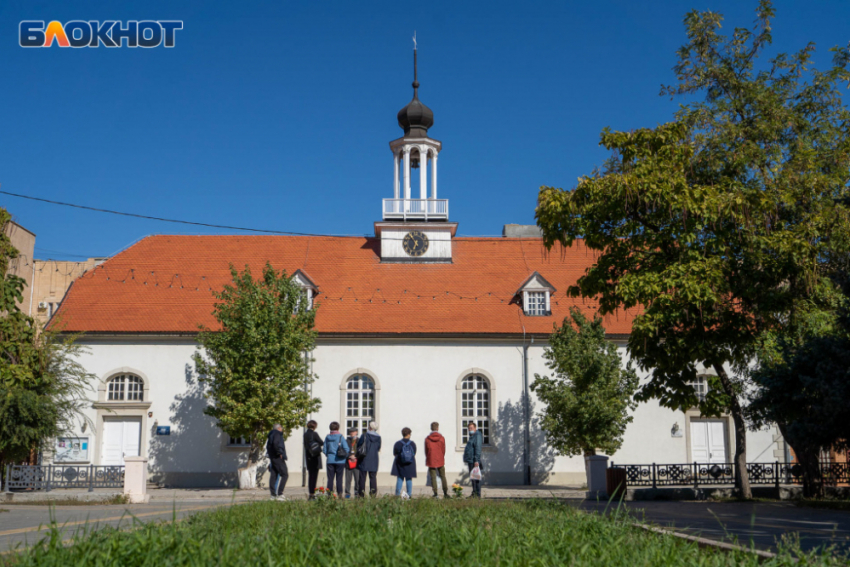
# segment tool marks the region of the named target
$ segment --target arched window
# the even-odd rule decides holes
[[[366,374],[354,374],[347,380],[345,393],[346,397],[346,411],[345,416],[346,430],[350,428],[357,428],[362,433],[366,432],[369,422],[375,419],[375,382]]]
[[[483,437],[483,444],[490,444],[490,385],[487,379],[483,375],[473,374],[464,378],[461,384],[461,423],[462,443],[467,443],[469,437],[467,427],[470,422],[475,422]]]
[[[113,377],[108,381],[107,398],[108,401],[144,401],[144,383],[140,377],[130,374],[121,374]]]

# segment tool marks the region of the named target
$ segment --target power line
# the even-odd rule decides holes
[[[87,206],[14,193],[0,190],[0,194],[57,205],[110,214],[164,222],[230,230],[282,235],[327,238],[354,237],[361,238],[365,235],[340,235],[286,231],[233,226],[165,218]],[[502,242],[513,241],[530,241],[539,240],[541,237],[505,237],[491,236],[479,237],[457,236],[456,239],[472,238],[478,241],[498,241]],[[403,240],[403,238],[382,237],[386,240]]]

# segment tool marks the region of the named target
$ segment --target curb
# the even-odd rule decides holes
[[[773,559],[777,557],[775,553],[767,551],[750,548],[735,544],[728,543],[691,535],[641,523],[634,523],[633,525],[647,531],[658,534],[671,536],[689,541],[695,543],[700,547],[708,547],[727,552],[732,552],[734,551],[754,554],[762,559]]]

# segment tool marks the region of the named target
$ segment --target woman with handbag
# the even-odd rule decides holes
[[[307,424],[307,428],[304,433],[304,450],[307,472],[308,470],[308,487],[309,499],[313,500],[318,477],[318,473],[322,466],[321,453],[322,455],[323,442],[320,436],[316,433],[317,423],[315,420],[310,420]]]
[[[336,478],[336,494],[342,498],[344,473],[348,459],[350,448],[343,435],[339,433],[340,424],[335,421],[330,424],[330,432],[325,439],[323,450],[326,456],[327,462],[328,490],[333,491],[334,481]]]

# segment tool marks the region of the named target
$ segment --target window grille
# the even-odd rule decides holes
[[[468,426],[470,422],[475,422],[482,435],[484,445],[490,445],[490,388],[488,380],[480,375],[472,375],[464,378],[461,387],[461,422],[462,440],[464,444],[468,442],[469,438]]]
[[[241,436],[237,437],[229,436],[228,446],[241,447],[248,447],[251,445],[250,440],[245,438]]]
[[[108,392],[107,401],[144,401],[143,397],[144,385],[142,379],[136,376],[128,374],[113,377],[108,384]]]
[[[530,291],[526,293],[526,315],[539,316],[548,315],[546,298],[547,292],[543,291]]]
[[[705,376],[698,376],[695,381],[689,383],[694,389],[697,397],[700,402],[705,400],[709,389],[707,380]]]
[[[374,420],[375,412],[375,385],[373,380],[367,375],[354,375],[347,381],[346,388],[346,431],[351,428],[357,428],[362,435],[367,431],[369,422]]]

